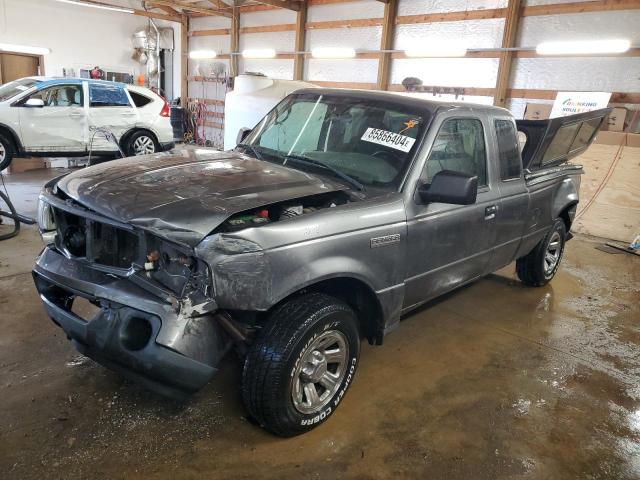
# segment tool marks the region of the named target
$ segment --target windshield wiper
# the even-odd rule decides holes
[[[363,184],[354,178],[333,167],[329,165],[319,161],[311,158],[293,154],[289,154],[284,157],[284,165],[289,160],[293,160],[300,163],[318,167],[327,170],[331,172],[336,176],[344,180],[357,188],[358,190],[362,191],[366,190]]]
[[[246,150],[248,150],[252,153],[254,157],[258,159],[258,160],[265,161],[265,160],[261,152],[255,146],[248,144],[241,143],[236,145],[243,148]]]

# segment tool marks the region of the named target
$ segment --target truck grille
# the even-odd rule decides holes
[[[139,237],[134,233],[114,226],[77,215],[60,209],[53,208],[57,231],[56,246],[71,257],[84,258],[90,262],[114,268],[130,268],[132,264],[137,258],[139,249]]]

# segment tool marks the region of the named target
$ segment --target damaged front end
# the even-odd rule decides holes
[[[33,271],[34,280],[47,312],[54,322],[62,328],[80,352],[162,394],[181,399],[201,388],[216,373],[216,366],[231,346],[231,339],[222,326],[227,324],[227,320],[219,321],[210,267],[195,256],[193,250],[188,247],[170,242],[128,225],[99,215],[58,192],[54,193],[51,185],[47,185],[40,198],[39,217],[43,237],[48,244],[38,258]],[[89,315],[75,308],[78,299],[86,299],[94,308]]]

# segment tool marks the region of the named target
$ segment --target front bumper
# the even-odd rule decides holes
[[[161,394],[182,400],[204,386],[215,373],[217,364],[227,350],[230,343],[213,315],[194,317],[183,316],[169,300],[164,301],[127,279],[107,274],[77,260],[67,258],[52,247],[46,247],[37,260],[33,272],[34,281],[48,315],[61,328],[81,353]],[[92,318],[84,319],[71,310],[75,297],[82,297],[100,305],[99,312]]]

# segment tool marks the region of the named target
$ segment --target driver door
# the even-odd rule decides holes
[[[478,193],[476,203],[469,205],[456,205],[441,203],[423,204],[417,195],[417,184],[411,187],[416,194],[407,205],[408,239],[408,259],[404,310],[407,310],[480,276],[485,272],[492,254],[495,232],[494,224],[498,209],[499,193],[490,180],[493,174],[489,157],[492,144],[486,140],[491,131],[487,118],[475,112],[465,115],[457,111],[439,115],[432,127],[438,132],[422,169],[419,184],[428,183],[435,174],[443,170],[450,170],[478,176]]]
[[[84,102],[85,97],[82,84],[68,84],[48,87],[34,93],[24,100],[19,107],[20,126],[22,135],[22,142],[26,152],[86,152],[87,120]],[[45,104],[40,107],[25,106],[25,102],[29,99],[39,99]]]

